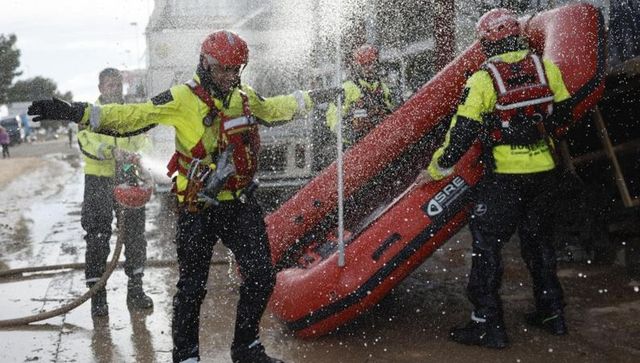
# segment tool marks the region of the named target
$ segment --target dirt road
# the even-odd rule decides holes
[[[28,171],[41,167],[44,162],[39,156],[51,153],[57,153],[72,152],[73,149],[66,144],[59,140],[54,141],[30,144],[22,144],[10,147],[11,158],[3,159],[0,162],[0,166],[3,170],[0,174],[0,187],[4,187],[9,182],[13,180],[18,176]]]
[[[621,266],[560,265],[560,276],[567,295],[567,315],[571,333],[564,337],[553,337],[524,325],[521,316],[532,307],[530,281],[519,255],[516,239],[505,247],[505,278],[502,292],[511,347],[500,351],[458,345],[447,340],[449,327],[468,320],[470,307],[464,295],[470,258],[468,230],[463,229],[372,310],[330,336],[311,341],[298,340],[278,321],[267,313],[263,320],[262,339],[270,352],[289,362],[345,362],[638,362],[640,358],[640,284],[625,275]],[[68,149],[67,143],[58,141],[41,145],[28,145],[12,150],[14,159],[0,162],[0,167],[12,173],[0,185],[0,269],[84,261],[85,248],[79,218],[82,199],[83,179],[77,150]],[[155,303],[154,313],[146,315],[128,311],[125,304],[126,278],[122,270],[116,270],[107,285],[110,311],[108,319],[91,320],[88,303],[64,315],[27,326],[0,330],[0,362],[169,362],[171,347],[170,326],[172,297],[176,280],[175,268],[149,268],[145,273],[146,288]],[[8,319],[51,309],[85,292],[82,271],[59,271],[15,280],[0,280],[0,319]],[[203,362],[230,362],[228,347],[231,341],[238,282],[235,267],[231,263],[211,268],[207,295],[202,309],[201,350]],[[164,211],[159,198],[154,198],[147,209],[147,234],[149,259],[174,259],[173,217]],[[225,249],[217,248],[214,259],[230,259]]]

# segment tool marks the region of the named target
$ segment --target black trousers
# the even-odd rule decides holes
[[[131,278],[135,275],[142,275],[146,258],[147,242],[144,236],[145,228],[145,208],[136,209],[122,208],[114,201],[113,190],[115,183],[114,178],[97,176],[86,174],[85,179],[84,199],[81,214],[81,224],[86,233],[85,276],[88,283],[96,282],[105,271],[107,259],[110,252],[110,246],[109,242],[112,234],[112,223],[115,210],[120,237],[123,238],[125,261],[124,267],[126,275]]]
[[[7,158],[10,157],[9,146],[8,144],[2,144],[2,154],[3,158]]]
[[[553,230],[553,202],[557,185],[557,175],[555,171],[541,173],[512,175],[502,174],[488,175],[476,188],[476,202],[470,222],[470,227],[473,238],[473,254],[467,294],[475,309],[475,315],[489,319],[503,320],[503,310],[499,293],[503,272],[501,250],[503,246],[517,230],[520,240],[521,254],[532,277],[534,297],[537,309],[545,311],[561,310],[563,306],[563,292],[556,273],[556,257],[552,242]]]
[[[179,267],[179,280],[173,302],[172,334],[173,338],[173,362],[179,362],[190,357],[199,357],[199,324],[200,308],[207,291],[206,287],[213,248],[219,238],[233,253],[243,279],[239,291],[234,338],[232,348],[246,346],[258,338],[259,323],[275,284],[275,270],[272,264],[270,250],[262,210],[252,195],[245,203],[238,201],[222,202],[220,206],[209,208],[199,213],[189,213],[185,208],[180,212],[177,229],[177,252]]]

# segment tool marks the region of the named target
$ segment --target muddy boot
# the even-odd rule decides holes
[[[560,310],[550,312],[538,311],[531,312],[525,315],[525,320],[528,325],[537,327],[547,331],[548,332],[553,335],[559,336],[568,334],[568,330],[563,312]]]
[[[91,313],[92,317],[100,317],[107,316],[109,312],[108,311],[108,307],[106,290],[103,286],[103,288],[97,291],[91,298]],[[92,284],[88,287],[91,288]]]
[[[247,346],[242,346],[236,347],[232,346],[231,353],[232,363],[284,363],[283,361],[275,358],[270,357],[266,354],[264,346],[260,343],[259,339]]]
[[[456,327],[450,331],[450,339],[461,344],[472,345],[476,345],[489,348],[500,349],[507,347],[508,343],[508,339],[504,325],[501,321],[496,321],[492,322],[488,319],[479,319],[470,320],[464,327]]]
[[[148,296],[145,293],[142,286],[142,275],[135,275],[134,277],[130,278],[128,282],[127,299],[127,304],[130,308],[137,309],[153,309],[153,300]]]

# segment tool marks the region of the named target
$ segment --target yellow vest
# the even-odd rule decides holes
[[[357,84],[352,81],[345,81],[342,86],[344,93],[344,100],[342,106],[342,111],[341,116],[344,118],[351,110],[354,106],[363,96],[362,89],[375,90],[379,85],[382,89],[383,95],[383,99],[385,106],[390,112],[396,107],[391,100],[391,95],[388,86],[384,83],[377,81],[371,83],[364,80],[360,79]],[[335,103],[329,103],[326,114],[326,123],[330,130],[334,132],[338,121],[337,112],[337,107]],[[353,140],[345,140],[345,142],[349,143]]]
[[[78,132],[77,136],[85,164],[84,169],[85,174],[97,176],[111,177],[115,177],[115,161],[111,152],[116,148],[132,152],[138,152],[149,151],[151,148],[151,143],[148,137],[144,134],[137,135],[129,137],[116,137],[92,132],[86,129]]]
[[[177,85],[142,104],[132,104],[88,105],[81,123],[90,125],[93,130],[113,130],[119,133],[131,132],[145,128],[153,124],[163,124],[175,128],[175,150],[186,157],[193,157],[194,148],[204,148],[205,156],[202,160],[208,164],[213,163],[211,155],[217,152],[220,121],[220,117],[215,117],[211,125],[207,127],[203,121],[209,113],[209,107],[185,84]],[[248,98],[248,102],[251,112],[263,124],[270,126],[289,121],[298,115],[304,115],[310,111],[313,104],[307,92],[294,92],[293,94],[264,98],[260,96],[248,84],[234,89],[225,101],[212,97],[217,108],[227,117],[240,117],[244,115],[242,98],[239,92],[244,92]],[[176,184],[179,201],[183,200],[182,194],[186,188],[188,180],[181,170],[177,176]],[[229,200],[234,198],[232,192],[224,190],[218,196],[218,200]],[[199,83],[197,75],[194,80]]]
[[[544,139],[539,142],[529,146],[503,145],[496,145],[491,150],[495,163],[494,172],[502,174],[524,174],[541,172],[551,170],[555,168],[552,152]],[[464,102],[457,107],[457,111],[453,118],[444,143],[434,154],[433,158],[438,159],[449,145],[449,135],[450,131],[456,123],[458,115],[482,123],[485,116],[492,113],[495,108],[497,94],[490,74],[484,70],[478,70],[467,80],[466,87],[468,93]],[[570,95],[564,83],[559,69],[554,63],[547,59],[543,59],[544,70],[551,90],[554,95],[554,102],[557,103],[569,99]],[[522,50],[502,54],[497,56],[503,61],[509,63],[517,62],[525,58],[530,51]]]

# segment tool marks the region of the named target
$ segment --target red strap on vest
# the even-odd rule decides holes
[[[210,109],[208,116],[212,121],[218,116],[220,120],[220,124],[218,134],[218,152],[221,153],[230,144],[235,144],[233,158],[236,169],[236,174],[227,181],[224,188],[235,191],[244,188],[250,183],[257,169],[258,153],[260,143],[257,125],[250,109],[248,96],[241,89],[239,94],[242,99],[242,106],[243,114],[247,121],[247,124],[235,125],[234,120],[225,115],[223,111],[219,110],[216,106],[210,94],[198,83],[193,80],[187,83],[187,84],[195,95],[203,101]],[[201,140],[191,151],[191,155],[195,158],[204,158],[207,153]],[[190,159],[181,154],[180,156],[183,160]],[[177,168],[180,170],[181,166],[179,162]]]
[[[167,165],[167,174],[165,174],[169,177],[172,177],[173,175],[178,169],[179,161],[178,163],[179,154],[176,150],[172,156]]]
[[[177,151],[175,151],[167,165],[167,176],[170,177],[177,171],[181,174],[185,175],[187,174],[187,170],[180,161],[182,160],[185,164],[190,164],[193,159]]]
[[[210,108],[210,114],[213,116],[219,112],[213,100],[208,92],[204,88],[201,84],[194,82],[196,81],[191,81],[186,84],[188,85],[193,92],[197,96]]]
[[[499,59],[489,61],[482,66],[490,74],[497,96],[495,108],[493,115],[498,124],[490,123],[490,135],[493,141],[501,141],[506,134],[505,143],[531,143],[544,136],[539,131],[533,132],[531,128],[534,127],[538,130],[544,130],[543,122],[553,111],[553,94],[549,86],[542,62],[536,54],[529,54],[518,62],[507,63]]]

